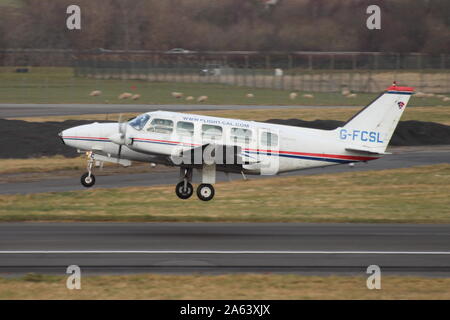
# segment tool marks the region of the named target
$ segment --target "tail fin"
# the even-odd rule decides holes
[[[338,127],[340,139],[348,142],[348,149],[350,150],[374,153],[384,153],[401,116],[410,98],[414,91],[412,87],[399,87],[394,84],[367,106],[357,113],[340,128]]]

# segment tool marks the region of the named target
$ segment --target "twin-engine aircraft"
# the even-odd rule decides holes
[[[246,174],[273,175],[285,172],[332,165],[374,160],[384,155],[388,144],[413,91],[411,87],[399,87],[394,84],[371,103],[356,114],[341,127],[331,130],[322,130],[232,119],[162,111],[144,113],[127,122],[111,123],[95,123],[74,127],[63,131],[59,134],[64,143],[88,154],[87,172],[81,176],[82,186],[91,187],[95,182],[95,177],[92,172],[94,163],[111,162],[127,166],[133,161],[139,161],[180,167],[180,179],[175,189],[177,197],[187,199],[192,196],[194,189],[192,185],[193,169],[198,169],[201,174],[202,182],[197,188],[197,195],[200,200],[207,201],[213,199],[215,192],[213,185],[216,179],[216,171],[232,172]]]

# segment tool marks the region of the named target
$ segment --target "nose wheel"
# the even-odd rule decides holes
[[[87,168],[88,172],[87,172],[82,175],[80,180],[82,185],[87,188],[92,187],[95,183],[95,177],[92,173],[92,168],[94,163],[94,159],[92,153],[88,153]]]
[[[84,187],[88,188],[93,186],[95,183],[95,176],[91,173],[87,172],[81,176],[81,183]]]

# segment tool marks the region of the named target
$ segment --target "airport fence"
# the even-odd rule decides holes
[[[83,51],[61,50],[0,50],[0,65],[16,67],[16,72],[26,72],[26,66],[72,67],[74,71],[73,75],[77,79],[84,78],[101,80],[112,79],[170,82],[213,83],[259,88],[267,88],[306,92],[339,92],[344,89],[356,92],[378,92],[394,81],[400,84],[416,87],[418,91],[433,93],[450,93],[450,54],[435,55],[414,53],[346,52],[273,52],[267,53],[243,51],[239,52],[141,51],[112,51],[103,49]]]

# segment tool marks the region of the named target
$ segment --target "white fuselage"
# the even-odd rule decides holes
[[[173,156],[190,149],[212,144],[216,145],[239,146],[242,158],[247,161],[239,167],[244,172],[254,174],[274,174],[296,170],[377,159],[381,155],[370,155],[346,150],[354,135],[348,139],[343,139],[343,132],[341,128],[333,130],[322,130],[240,120],[163,111],[157,111],[144,114],[126,124],[126,133],[121,147],[114,137],[118,135],[120,123],[95,123],[76,127],[65,130],[60,135],[66,145],[85,151],[91,151],[96,154],[104,156],[114,162],[119,158],[129,160],[174,165]],[[227,171],[240,171],[234,166],[218,166],[216,170]]]

